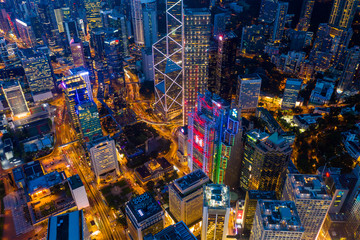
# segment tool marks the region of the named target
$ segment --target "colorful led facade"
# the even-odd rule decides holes
[[[231,148],[234,144],[235,138],[239,128],[238,113],[237,109],[231,109],[229,104],[224,100],[215,94],[211,94],[209,91],[204,94],[199,94],[198,99],[197,108],[189,114],[188,139],[188,164],[191,171],[198,169],[202,169],[214,183],[223,183],[225,179],[225,175],[227,164],[231,154]]]
[[[166,0],[166,26],[167,34],[159,40],[153,45],[154,66],[155,86],[155,103],[154,103],[156,111],[161,115],[164,120],[168,121],[176,118],[182,120],[183,102],[183,0]]]

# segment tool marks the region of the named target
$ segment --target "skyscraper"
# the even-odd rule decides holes
[[[92,168],[94,172],[98,183],[103,179],[111,178],[116,179],[119,174],[120,174],[119,167],[115,145],[115,141],[108,136],[103,137],[97,138],[91,142],[87,143],[87,148],[90,154],[91,164],[92,164]]]
[[[37,52],[31,49],[25,49],[22,51],[23,55],[22,62],[25,73],[32,95],[35,102],[47,99],[53,97],[51,91],[54,87],[54,85],[51,66],[47,57],[40,52]]]
[[[236,75],[235,66],[237,46],[238,38],[234,32],[230,31],[223,34],[224,35],[219,35],[217,40],[218,44],[217,60],[216,71],[216,93],[224,99],[231,102],[232,95],[235,91],[234,86],[236,82]]]
[[[144,43],[146,48],[151,48],[153,44],[157,41],[158,30],[157,11],[157,1],[155,0],[141,0],[141,6],[143,21],[143,25]]]
[[[93,101],[93,97],[91,85],[89,75],[89,73],[86,68],[82,67],[76,67],[69,70],[70,77],[71,76],[79,76],[85,83],[85,88],[86,86],[88,96],[90,101]]]
[[[267,24],[271,24],[275,21],[277,10],[278,4],[278,0],[262,0],[261,3],[260,9],[259,18],[258,18],[260,22],[263,22]]]
[[[297,30],[300,31],[307,31],[310,26],[310,22],[314,5],[315,1],[316,0],[304,0],[302,6],[299,22],[297,26]]]
[[[147,1],[145,0],[131,0],[131,8],[132,24],[134,32],[134,39],[136,44],[139,45],[144,45],[144,29],[143,24],[142,5],[142,1]]]
[[[304,233],[304,228],[303,228],[295,205],[293,201],[285,201],[263,200],[259,200],[259,203],[257,204],[253,227],[251,233],[250,240],[264,240],[268,239],[285,240],[289,239],[296,240],[301,240]]]
[[[288,10],[289,3],[287,2],[278,2],[277,4],[277,8],[275,20],[273,27],[272,37],[271,38],[272,42],[279,42],[282,38],[284,34],[284,30],[286,21],[286,17]]]
[[[18,117],[24,116],[25,115],[29,113],[29,109],[23,92],[21,86],[18,81],[14,81],[16,82],[8,82],[3,84],[2,89],[4,93],[7,102],[9,106],[13,116]]]
[[[77,114],[81,132],[82,138],[85,142],[93,141],[94,140],[98,137],[102,137],[102,131],[97,107],[95,103],[90,101],[85,101],[75,106],[75,109]]]
[[[274,133],[270,136],[257,130],[253,130],[247,133],[244,150],[244,158],[242,164],[242,169],[240,181],[240,184],[243,189],[248,190],[276,191],[278,194],[281,193],[283,187],[283,183],[290,159],[292,151],[290,144],[277,132]]]
[[[298,79],[294,79],[288,78],[290,79],[287,79],[283,96],[282,103],[281,107],[284,109],[289,109],[295,107],[299,92],[301,90],[302,80]]]
[[[182,119],[183,103],[183,4],[182,0],[177,1],[171,0],[166,0],[166,29],[167,34],[156,42],[153,46],[154,65],[155,83],[155,103],[154,103],[156,111],[161,114],[162,118],[168,121],[177,118]]]
[[[229,187],[221,184],[209,184],[204,187],[204,196],[203,215],[202,226],[201,239],[204,240],[216,239],[217,240],[225,240],[228,230],[229,219],[230,213],[230,194]]]
[[[175,180],[173,183],[169,185],[169,209],[171,213],[177,221],[183,221],[188,226],[193,224],[200,220],[202,216],[202,209],[204,197],[203,192],[203,185],[208,183],[209,179],[205,173],[202,170],[198,169],[183,177]]]
[[[250,75],[239,76],[238,79],[237,93],[236,100],[238,101],[238,105],[242,112],[255,112],[258,105],[258,101],[260,96],[261,84],[262,80],[260,76],[257,74],[248,74]]]
[[[150,234],[154,235],[158,233],[164,229],[164,213],[161,207],[150,193],[147,192],[139,196],[132,198],[128,203],[127,201],[125,209],[128,228],[128,232],[130,239],[137,240],[143,240],[144,236]]]
[[[187,226],[183,221],[180,221],[173,225],[169,226],[153,236],[152,235],[148,235],[143,239],[146,240],[159,240],[170,239],[195,240],[197,239],[192,233]]]
[[[351,28],[351,25],[359,3],[359,0],[334,0],[330,16],[329,23],[332,26],[338,28]]]
[[[20,39],[28,46],[30,47],[34,47],[36,44],[36,40],[35,35],[29,22],[24,20],[16,19],[16,24]]]
[[[84,51],[82,43],[80,39],[79,38],[75,38],[70,41],[70,45],[71,53],[75,67],[85,67],[85,62]]]
[[[231,150],[234,144],[237,133],[238,135],[239,123],[237,109],[230,109],[230,104],[218,96],[207,91],[204,95],[199,95],[198,98],[197,108],[189,115],[188,138],[188,164],[191,171],[198,169],[202,169],[214,183],[223,183],[226,175],[227,163],[231,156]]]
[[[90,30],[94,28],[101,27],[101,16],[100,12],[101,6],[101,1],[99,0],[84,0],[84,2],[86,13],[86,18],[87,26],[88,26]]]
[[[358,46],[352,47],[354,48],[349,49],[349,53],[347,55],[343,72],[342,72],[339,83],[337,88],[337,92],[340,93],[353,90],[355,93],[356,89],[356,85],[353,82],[354,77],[359,64],[360,58],[360,47]]]
[[[186,125],[188,121],[188,114],[195,108],[198,93],[204,94],[207,89],[208,75],[208,69],[209,65],[208,61],[209,57],[208,53],[211,29],[210,28],[210,14],[209,10],[205,8],[199,9],[191,9],[185,8],[184,15],[184,64],[183,101],[183,112],[184,124]]]
[[[305,230],[302,240],[312,240],[316,238],[324,221],[332,200],[331,196],[327,192],[326,186],[322,180],[321,176],[315,175],[288,174],[284,188],[282,200],[290,201],[294,201],[302,224]]]

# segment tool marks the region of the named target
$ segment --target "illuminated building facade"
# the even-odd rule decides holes
[[[119,31],[118,35],[121,42],[121,52],[122,56],[127,56],[129,55],[128,48],[128,38],[126,22],[126,17],[122,14],[121,14],[114,10],[112,10],[112,12],[106,17],[108,17],[107,21],[109,26],[105,26],[108,27],[110,27],[115,29]]]
[[[288,174],[282,196],[282,200],[290,201],[294,201],[302,224],[305,230],[302,240],[311,240],[316,239],[322,225],[328,212],[330,205],[332,201],[332,197],[328,194],[326,186],[320,176],[316,175]]]
[[[257,130],[253,130],[247,133],[244,150],[244,155],[241,172],[240,185],[244,190],[250,190],[273,191],[281,193],[283,186],[283,182],[290,159],[292,151],[290,144],[277,132],[276,132],[269,136],[267,133]]]
[[[153,44],[157,41],[158,37],[158,31],[157,10],[157,1],[155,0],[141,0],[141,6],[143,21],[143,22],[144,44],[146,48],[151,48]]]
[[[203,185],[208,183],[209,179],[205,173],[202,170],[198,169],[183,177],[175,180],[172,184],[169,185],[169,209],[171,213],[177,221],[184,221],[185,224],[189,226],[195,223],[200,220],[202,216],[203,198]]]
[[[119,174],[120,174],[119,167],[115,145],[115,141],[108,136],[104,136],[106,137],[101,137],[97,138],[91,142],[87,143],[87,148],[90,154],[91,164],[96,177],[98,184],[100,180],[109,178],[116,179]]]
[[[302,80],[298,79],[287,79],[283,96],[281,108],[284,109],[290,109],[294,107],[295,107],[299,92],[301,90]]]
[[[28,46],[30,47],[34,47],[36,44],[36,39],[33,31],[31,26],[29,22],[23,21],[25,20],[16,19],[16,25],[19,35],[20,39]]]
[[[90,101],[93,101],[93,97],[91,85],[89,75],[89,73],[86,68],[82,67],[77,67],[69,70],[69,74],[72,76],[80,76],[81,79],[85,82],[88,96]]]
[[[274,191],[263,191],[251,190],[246,192],[245,202],[244,209],[244,226],[243,224],[244,229],[244,233],[249,234],[253,226],[254,218],[258,203],[258,200],[262,199],[265,200],[276,200],[276,195]]]
[[[71,53],[75,67],[85,67],[85,62],[84,51],[82,43],[80,39],[79,38],[75,38],[70,41],[70,45]]]
[[[141,4],[143,0],[131,0],[131,10],[132,24],[134,31],[134,39],[136,44],[139,45],[144,45],[144,32],[143,21],[142,8],[142,4]]]
[[[357,85],[353,82],[355,74],[358,68],[360,60],[360,46],[356,46],[350,49],[349,48],[349,52],[347,56],[345,64],[344,69],[340,78],[340,81],[337,88],[337,92],[339,93],[355,91],[357,90],[353,88]]]
[[[182,112],[183,110],[183,35],[183,0],[166,0],[166,35],[158,40],[153,46],[154,65],[155,87],[155,108],[164,120],[170,121],[176,118],[183,120]]]
[[[203,213],[202,227],[201,238],[203,240],[210,240],[214,239],[219,240],[225,240],[228,232],[229,219],[230,213],[230,194],[229,187],[221,184],[209,184],[204,186]]]
[[[334,0],[329,20],[329,24],[337,28],[351,28],[351,25],[353,21],[354,17],[355,14],[359,4],[359,0]]]
[[[128,202],[126,204],[125,210],[126,214],[126,218],[128,226],[128,237],[133,240],[143,240],[146,235],[150,234],[154,235],[158,233],[164,229],[165,219],[163,210],[154,198],[149,192],[147,192],[139,196],[133,198]]]
[[[272,37],[271,38],[272,42],[279,42],[282,38],[284,34],[284,30],[286,21],[286,17],[288,10],[289,3],[287,2],[278,2],[277,4],[277,8],[275,20],[273,27]]]
[[[105,57],[106,63],[110,72],[114,74],[119,74],[123,76],[124,75],[123,68],[123,59],[121,56],[121,48],[122,48],[121,44],[122,42],[118,39],[120,38],[111,38],[104,41],[104,45]]]
[[[100,12],[101,6],[101,1],[99,0],[84,0],[84,3],[86,12],[86,16],[87,24],[90,30],[94,28],[101,27],[102,23],[101,22],[101,16]]]
[[[242,28],[241,45],[241,53],[246,54],[253,54],[260,53],[264,51],[265,43],[266,39],[264,35],[265,35],[265,30],[264,26],[259,24],[260,25],[256,25],[246,26]]]
[[[297,30],[300,31],[307,31],[310,26],[310,22],[314,5],[315,1],[316,0],[304,0],[302,6],[299,22],[297,26]]]
[[[259,200],[256,209],[253,228],[251,233],[250,240],[265,240],[269,239],[286,240],[290,239],[293,240],[301,240],[304,233],[304,229],[302,225],[294,203],[293,201],[285,201],[263,200]]]
[[[32,50],[27,49],[22,51],[23,55],[22,62],[26,77],[32,94],[35,101],[40,101],[52,97],[51,91],[54,87],[54,85],[51,66],[47,57],[39,52],[32,51]],[[42,93],[47,93],[45,95]]]
[[[251,74],[247,75],[241,76],[238,77],[237,94],[236,100],[238,101],[238,105],[242,112],[255,112],[258,105],[258,102],[260,95],[261,84],[262,80],[260,76],[257,74]]]
[[[217,60],[216,71],[216,89],[215,93],[217,94],[227,101],[231,101],[232,93],[235,92],[234,86],[236,82],[236,72],[235,67],[237,46],[238,38],[234,32],[230,31],[223,34],[224,35],[219,35],[217,40],[218,44]]]
[[[21,86],[18,81],[11,83],[3,84],[2,89],[13,116],[20,117],[25,115],[29,113],[29,109],[23,92]]]
[[[185,8],[184,15],[184,80],[183,84],[184,96],[183,113],[184,123],[186,126],[188,119],[188,115],[195,107],[197,100],[197,94],[204,94],[207,89],[209,61],[209,57],[208,53],[211,30],[210,27],[210,14],[209,10],[205,8],[199,9],[191,9]]]
[[[86,142],[92,141],[96,139],[98,137],[102,136],[102,131],[97,107],[95,103],[90,101],[85,101],[87,102],[82,102],[79,104],[75,106],[75,109],[77,114],[81,132],[82,138]]]
[[[225,179],[225,174],[227,166],[227,163],[231,156],[231,149],[234,144],[236,135],[238,134],[239,124],[239,114],[236,109],[230,109],[230,104],[218,96],[207,91],[204,95],[200,94],[198,98],[197,108],[189,115],[188,138],[188,164],[191,171],[198,169],[202,169],[214,183],[223,183]]]

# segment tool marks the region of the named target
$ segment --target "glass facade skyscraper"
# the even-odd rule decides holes
[[[280,106],[284,109],[289,109],[295,107],[299,92],[301,90],[302,80],[298,79],[287,79],[283,96],[282,105]]]
[[[97,107],[95,103],[90,101],[85,101],[75,106],[75,110],[78,117],[78,119],[80,126],[81,135],[85,142],[93,141],[94,140],[98,137],[102,137],[102,131]]]

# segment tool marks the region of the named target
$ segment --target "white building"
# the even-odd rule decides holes
[[[203,216],[202,225],[201,240],[212,240],[214,239],[219,240],[225,240],[228,232],[229,219],[230,213],[230,196],[229,187],[221,184],[210,184],[205,186],[204,187],[204,195]]]
[[[85,188],[79,176],[80,175],[73,175],[72,177],[68,178],[68,182],[70,187],[72,196],[78,208],[78,210],[89,207],[89,201],[86,192]]]
[[[88,151],[90,152],[90,155],[92,167],[98,182],[102,179],[105,179],[110,176],[115,177],[119,174],[119,166],[117,158],[115,145],[115,141],[106,136],[107,137],[102,137],[95,140],[87,144]]]
[[[301,240],[304,232],[299,216],[297,212],[296,207],[293,201],[260,200],[259,199],[256,209],[253,227],[251,233],[250,240],[268,240],[272,239],[281,240]]]
[[[326,186],[320,175],[288,174],[283,193],[282,200],[294,201],[302,224],[305,230],[302,240],[312,240],[316,239],[322,225],[328,212],[330,205],[332,201],[332,198],[327,192]]]

